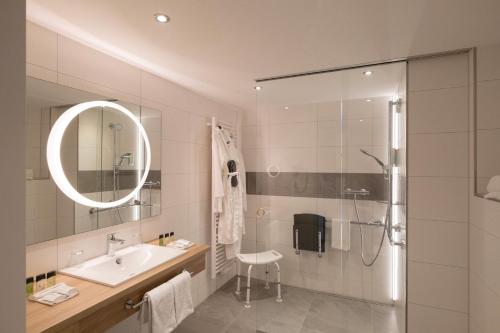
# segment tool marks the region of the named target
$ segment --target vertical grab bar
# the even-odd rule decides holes
[[[297,227],[295,230],[295,254],[298,255],[300,254],[299,243],[299,231]]]
[[[318,233],[318,257],[322,258],[322,233],[320,230]]]

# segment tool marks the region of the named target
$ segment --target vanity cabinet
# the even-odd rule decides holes
[[[125,303],[130,299],[135,303],[139,302],[146,292],[169,280],[184,270],[189,272],[194,276],[206,269],[206,256],[209,246],[203,245],[195,245],[185,254],[138,276],[114,288],[64,275],[57,275],[58,282],[64,282],[79,289],[79,295],[72,299],[52,307],[38,303],[27,301],[27,325],[26,329],[27,333],[50,332],[94,333],[103,332],[137,312],[139,308],[129,310],[125,309]]]

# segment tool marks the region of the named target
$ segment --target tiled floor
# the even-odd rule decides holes
[[[233,279],[197,307],[195,313],[189,316],[173,333],[243,333],[252,332],[281,333],[398,333],[395,309],[391,306],[372,304],[314,292],[303,289],[287,286],[282,286],[284,303],[275,303],[276,289],[272,283],[270,290],[264,289],[263,283],[259,281],[252,282],[252,309],[243,308],[243,295],[239,297],[234,294],[235,280]]]

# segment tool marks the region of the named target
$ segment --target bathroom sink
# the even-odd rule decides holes
[[[107,286],[114,287],[138,275],[154,268],[186,253],[187,251],[174,248],[157,246],[148,244],[141,244],[132,246],[116,251],[114,256],[105,255],[89,260],[77,265],[62,269],[60,273],[83,279],[102,284]]]

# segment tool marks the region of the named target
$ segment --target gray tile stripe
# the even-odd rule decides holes
[[[77,188],[80,193],[89,193],[113,190],[113,174],[111,170],[86,170],[84,171],[78,171],[78,184]],[[137,178],[137,170],[120,170],[119,181],[120,189],[132,189],[136,186]],[[161,181],[161,170],[150,170],[147,181]],[[158,190],[161,186],[155,186],[151,187]]]
[[[329,198],[333,199],[348,198],[341,193],[343,188],[348,187],[355,189],[359,189],[363,188],[370,191],[370,195],[365,197],[360,197],[360,199],[367,200],[387,200],[387,183],[382,174],[364,173],[308,173],[282,172],[276,177],[271,177],[265,172],[246,172],[247,185],[247,193],[257,195],[285,196],[319,198]]]

